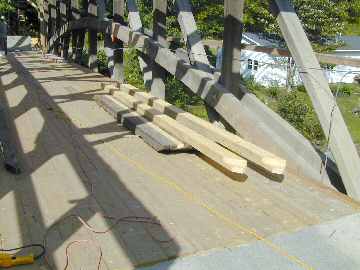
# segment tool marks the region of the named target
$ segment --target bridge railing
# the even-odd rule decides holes
[[[81,12],[79,0],[43,0],[40,12],[42,34],[46,49],[79,63],[85,41],[85,32],[89,30],[89,68],[96,71],[97,32],[103,32],[108,40],[110,35],[113,37],[114,63],[114,78],[120,82],[124,82],[124,45],[135,48],[140,52],[139,57],[140,66],[144,72],[152,71],[147,76],[149,90],[154,96],[165,98],[165,72],[172,74],[193,92],[205,101],[210,119],[230,127],[246,139],[286,159],[291,171],[306,177],[325,182],[330,183],[330,176],[337,170],[327,165],[327,171],[322,171],[323,158],[305,138],[279,116],[268,108],[241,85],[239,72],[243,23],[244,0],[225,0],[225,18],[223,47],[224,53],[220,77],[214,75],[209,63],[191,8],[191,2],[187,0],[175,0],[178,14],[178,20],[188,53],[193,57],[193,64],[185,62],[170,50],[166,37],[166,22],[167,0],[153,0],[153,22],[152,37],[145,34],[135,0],[113,0],[113,21],[109,23],[98,17],[98,5],[104,6],[104,0],[84,0],[82,8],[86,12]],[[353,198],[360,199],[360,159],[344,121],[314,52],[297,15],[289,0],[272,0],[272,10],[291,54],[299,68],[302,80],[309,95],[328,141],[347,192]],[[68,53],[71,40],[72,56]]]

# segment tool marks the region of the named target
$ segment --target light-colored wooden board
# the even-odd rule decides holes
[[[178,140],[144,118],[135,112],[131,111],[124,105],[109,95],[99,95],[95,97],[95,101],[108,112],[118,121],[122,123],[125,127],[132,131],[139,136],[148,144],[158,152],[163,151],[169,152],[167,151],[187,150],[191,149],[191,147]]]
[[[180,109],[173,105],[161,99],[155,97],[148,93],[134,90],[126,85],[121,87],[120,90],[133,95],[137,100],[149,105],[150,105],[158,111],[172,117],[185,126],[222,145],[228,149],[240,155],[250,161],[274,174],[283,174],[286,166],[286,160],[282,159],[271,153],[231,133],[197,117]],[[114,93],[115,97],[118,93]]]
[[[102,216],[107,215],[120,217],[130,215],[156,217],[163,226],[120,224],[108,234],[94,236],[95,243],[103,248],[104,264],[100,269],[136,269],[138,265],[151,264],[161,260],[190,255],[216,248],[225,248],[255,241],[255,236],[240,230],[246,228],[265,237],[301,229],[311,224],[318,224],[360,211],[360,207],[347,197],[312,181],[302,179],[290,174],[279,183],[249,168],[246,176],[238,179],[211,166],[197,155],[186,153],[167,155],[158,153],[136,136],[129,135],[128,131],[117,124],[110,115],[97,106],[93,99],[94,94],[105,94],[98,86],[106,78],[75,65],[56,64],[49,66],[36,61],[39,57],[36,53],[20,53],[16,63],[8,64],[1,58],[0,101],[11,113],[11,122],[15,122],[13,139],[19,142],[21,156],[25,161],[26,169],[23,175],[16,177],[0,172],[0,208],[6,208],[4,220],[0,219],[0,232],[3,238],[12,240],[9,244],[41,242],[43,234],[48,226],[69,212],[81,214],[94,228],[105,229],[113,223]],[[52,233],[49,255],[55,259],[59,269],[63,269],[65,261],[65,244],[71,239],[88,239],[87,231],[75,221]],[[97,252],[85,246],[78,246],[71,250],[72,268],[92,269]],[[41,261],[28,269],[48,269]],[[170,239],[170,243],[160,243],[154,239]],[[89,184],[89,180],[95,184],[92,192]],[[89,210],[89,206],[95,209],[96,214]],[[81,256],[83,249],[89,250]]]
[[[190,145],[231,172],[243,174],[247,166],[246,160],[223,148],[217,144],[198,133],[188,128],[166,115],[160,113],[149,106],[138,101],[133,97],[124,93],[119,92],[114,96],[131,109],[135,109],[139,114],[145,117],[164,130],[182,141]]]

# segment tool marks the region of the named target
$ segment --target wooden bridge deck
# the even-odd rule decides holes
[[[116,124],[108,114],[96,105],[93,100],[94,94],[101,94],[100,83],[108,79],[70,64],[54,63],[41,63],[39,53],[23,53],[0,59],[0,104],[5,106],[12,132],[25,173],[18,176],[11,175],[0,168],[0,232],[4,247],[11,247],[34,242],[42,242],[46,234],[48,245],[48,259],[53,269],[63,269],[66,261],[66,247],[71,241],[83,239],[90,240],[70,248],[70,260],[74,269],[96,269],[100,245],[103,252],[102,269],[130,269],[196,253],[206,250],[234,246],[282,233],[296,231],[308,226],[322,223],[359,212],[360,206],[344,196],[314,182],[288,175],[281,181],[272,180],[254,170],[249,170],[247,176],[237,177],[223,174],[195,153],[182,153],[167,155],[157,153],[136,136]],[[77,215],[97,230],[103,230],[115,222],[106,216],[117,217],[133,216],[156,218],[162,226],[136,222],[121,222],[107,234],[94,234],[89,232],[84,225],[69,215]],[[33,269],[47,268],[45,261],[41,260]]]

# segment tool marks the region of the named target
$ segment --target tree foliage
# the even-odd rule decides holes
[[[311,41],[321,43],[335,36],[343,31],[346,22],[350,20],[358,20],[360,13],[360,0],[293,0],[294,7]],[[195,15],[199,29],[205,37],[221,38],[223,30],[223,22],[224,6],[223,1],[195,0],[192,2]],[[271,14],[269,0],[245,0],[244,23],[245,31],[260,32],[270,34],[281,34],[276,22],[276,18]]]
[[[348,21],[351,23],[359,23],[360,21],[360,0],[349,0],[348,3],[348,17],[349,15]]]
[[[12,1],[1,0],[0,3],[0,15],[2,16],[8,14],[10,12],[14,11],[14,7]]]

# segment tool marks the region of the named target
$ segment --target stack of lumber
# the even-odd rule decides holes
[[[249,142],[244,140],[238,136],[216,126],[176,107],[161,99],[155,97],[148,93],[141,91],[135,87],[127,84],[109,85],[105,87],[115,99],[119,101],[128,108],[134,111],[140,116],[154,124],[163,130],[184,143],[190,145],[206,156],[231,172],[244,173],[248,161],[274,174],[283,174],[286,166],[286,161],[275,155]]]
[[[192,148],[191,146],[184,143],[171,136],[155,125],[139,115],[138,113],[132,111],[113,97],[109,95],[96,95],[95,100],[99,106],[103,108],[119,122],[125,127],[133,132],[142,138],[148,144],[158,152],[166,152],[182,150],[188,150]]]

